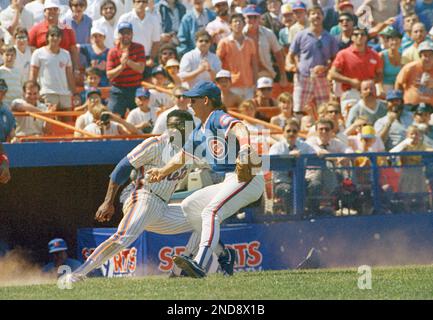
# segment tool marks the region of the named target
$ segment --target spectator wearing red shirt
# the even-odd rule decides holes
[[[133,32],[133,28],[131,23],[125,21],[118,24],[119,43],[108,52],[107,63],[107,76],[112,86],[108,106],[111,111],[120,115],[124,116],[128,108],[131,110],[136,108],[135,99],[135,91],[141,84],[142,76],[146,63],[144,46],[138,43],[132,42]]]
[[[368,33],[367,29],[355,27],[352,36],[353,45],[339,52],[336,57],[331,68],[329,75],[331,79],[342,84],[343,93],[341,97],[341,106],[343,115],[346,115],[347,105],[354,104],[360,99],[360,85],[363,80],[373,80],[377,83],[381,82],[383,78],[383,62],[378,53],[368,47],[367,43],[368,39]]]
[[[37,24],[32,27],[29,32],[29,46],[36,48],[40,48],[47,45],[46,37],[49,27],[55,25],[62,29],[62,40],[59,47],[70,52],[74,73],[77,79],[80,75],[79,53],[76,44],[76,38],[74,30],[68,26],[59,23],[60,7],[57,0],[46,0],[44,4],[44,21]]]

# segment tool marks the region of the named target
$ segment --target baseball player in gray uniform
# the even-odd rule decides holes
[[[188,174],[187,166],[182,166],[159,182],[151,185],[145,178],[145,172],[151,168],[164,166],[182,146],[185,140],[186,123],[193,129],[193,118],[188,111],[175,110],[168,115],[167,122],[168,131],[159,137],[154,137],[147,139],[131,151],[126,157],[122,159],[111,174],[106,197],[96,214],[96,220],[100,222],[109,221],[115,212],[114,201],[120,187],[127,181],[133,167],[140,172],[136,187],[123,205],[124,216],[118,227],[117,232],[104,242],[99,245],[83,265],[70,275],[66,275],[66,280],[72,282],[83,280],[88,273],[99,267],[109,259],[135,241],[141,233],[145,230],[161,234],[175,234],[194,231],[191,225],[185,217],[180,207],[167,205],[178,183]],[[227,271],[228,275],[233,273],[233,263],[227,259],[229,249],[222,248],[223,253],[219,261],[223,271]],[[186,254],[192,256],[199,246],[199,237],[198,233],[193,233],[187,245]]]

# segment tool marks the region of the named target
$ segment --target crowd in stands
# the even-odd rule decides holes
[[[164,132],[167,113],[174,109],[192,110],[182,93],[201,80],[215,81],[221,91],[225,108],[242,114],[251,132],[269,127],[265,122],[284,129],[283,134],[268,136],[266,141],[272,145],[271,153],[301,153],[366,152],[414,150],[429,150],[433,145],[433,0],[288,0],[1,0],[0,8],[0,142],[20,142],[20,137],[39,136],[49,133],[49,126],[42,120],[18,114],[24,112],[81,111],[75,122],[75,137],[84,136],[86,132],[95,135],[132,135]],[[321,179],[309,179],[314,184]],[[250,118],[265,121],[258,123]]]

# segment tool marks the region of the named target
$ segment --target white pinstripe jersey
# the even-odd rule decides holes
[[[184,166],[163,179],[163,180],[157,183],[150,183],[144,180],[144,176],[146,171],[152,168],[160,168],[167,164],[180,149],[176,148],[169,141],[169,136],[165,134],[161,135],[162,136],[148,138],[132,150],[127,156],[128,159],[132,166],[140,172],[138,178],[136,191],[145,190],[150,191],[158,196],[168,202],[175,190],[178,183],[184,179],[188,171],[188,167]]]

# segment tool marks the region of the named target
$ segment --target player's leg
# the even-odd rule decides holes
[[[222,186],[202,212],[202,229],[200,247],[193,264],[187,259],[180,259],[174,261],[191,276],[198,277],[204,276],[204,272],[203,267],[207,265],[212,254],[219,242],[220,222],[237,212],[241,208],[259,199],[264,189],[264,180],[262,175],[254,177],[249,183],[238,183],[236,174],[230,174],[224,181]]]
[[[144,230],[146,226],[151,224],[158,219],[163,211],[166,210],[167,205],[156,197],[150,194],[144,194],[138,199],[129,201],[126,205],[125,215],[119,225],[116,233],[99,245],[82,266],[73,273],[84,276],[100,266],[120,251],[134,242]]]

